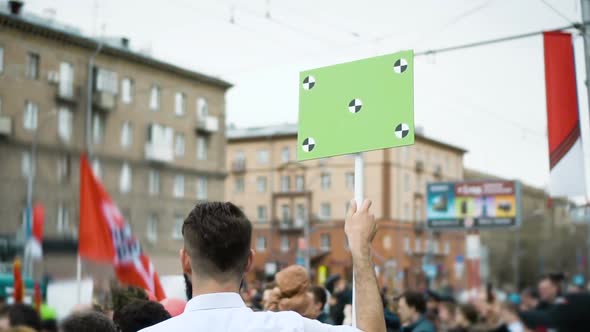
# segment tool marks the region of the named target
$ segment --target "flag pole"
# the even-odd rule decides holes
[[[364,161],[362,153],[358,153],[354,155],[355,160],[354,167],[354,196],[357,206],[357,210],[362,206],[364,198]],[[354,267],[353,265],[352,296],[352,326],[355,327],[357,326],[356,315],[356,297],[355,274]]]

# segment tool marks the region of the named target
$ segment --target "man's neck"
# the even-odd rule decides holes
[[[239,293],[240,289],[240,283],[236,283],[235,281],[219,282],[213,279],[209,278],[201,278],[193,276],[191,277],[192,285],[193,285],[192,292],[193,297],[201,295],[216,293]]]

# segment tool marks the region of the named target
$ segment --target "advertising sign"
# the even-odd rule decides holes
[[[427,184],[427,227],[434,230],[455,229],[481,229],[514,227],[520,225],[521,217],[521,192],[520,183],[516,181],[490,181],[460,182],[432,183]]]

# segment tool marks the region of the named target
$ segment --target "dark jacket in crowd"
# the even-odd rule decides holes
[[[423,316],[422,317],[412,324],[403,327],[401,331],[404,332],[436,332],[436,329],[433,324],[429,321]]]
[[[330,316],[324,312],[322,312],[316,319],[320,322],[326,324],[334,325],[334,323]]]
[[[384,315],[386,326],[387,332],[395,331],[399,330],[401,326],[401,322],[399,317],[394,313],[389,310],[388,308],[384,308]]]

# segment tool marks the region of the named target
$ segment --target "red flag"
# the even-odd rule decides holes
[[[41,308],[42,300],[41,290],[39,282],[35,282],[34,287],[34,307],[37,312],[40,312]]]
[[[139,242],[131,233],[130,228],[102,185],[93,174],[86,156],[82,155],[80,161],[80,215],[79,238],[79,254],[82,258],[93,261],[113,264],[119,281],[125,284],[139,286],[155,294],[158,300],[165,298],[165,294],[152,264],[147,256],[143,253]]]
[[[546,89],[548,133],[550,160],[550,191],[552,196],[562,196],[585,195],[583,150],[581,140],[574,53],[571,34],[559,32],[547,32],[543,33],[544,41],[544,50]]]
[[[44,206],[38,203],[33,206],[33,218],[32,235],[29,240],[27,244],[28,248],[30,254],[33,259],[41,259],[43,255],[42,246],[43,237],[44,219]]]
[[[24,298],[24,286],[21,269],[21,263],[19,259],[18,258],[14,261],[13,268],[13,280],[14,294],[13,292],[14,303],[22,303]]]

